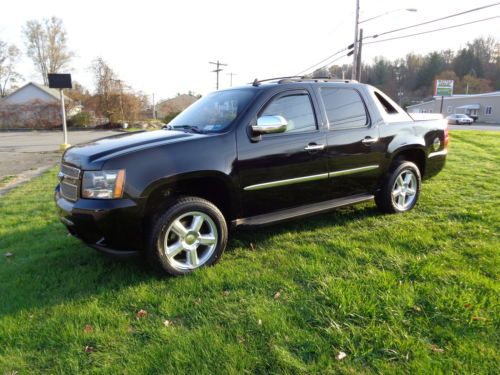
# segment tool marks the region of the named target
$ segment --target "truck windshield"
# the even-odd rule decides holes
[[[194,103],[181,113],[168,124],[170,129],[191,129],[197,132],[210,133],[224,132],[237,117],[248,105],[255,95],[256,90],[248,89],[235,89],[231,90],[214,92],[202,98]]]

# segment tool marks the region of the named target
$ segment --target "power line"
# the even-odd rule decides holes
[[[371,38],[375,38],[380,36],[396,32],[412,28],[424,25],[451,18],[469,13],[484,9],[495,6],[500,5],[500,2],[496,2],[491,4],[476,8],[461,12],[446,16],[435,19],[420,23],[396,29],[391,30],[384,32],[365,37],[365,39]]]
[[[319,70],[327,67],[337,61],[345,57],[346,57],[350,56],[346,54],[347,55],[344,55],[340,56],[335,59],[324,65],[317,69]]]
[[[388,41],[406,38],[414,36],[426,34],[444,30],[455,28],[471,24],[473,24],[490,20],[495,19],[500,17],[500,15],[490,17],[465,23],[450,26],[426,31],[417,33],[409,34],[401,36],[372,41],[370,42],[365,42],[362,44],[373,44]]]
[[[480,7],[457,13],[447,16],[412,25],[364,37],[363,39],[376,38],[379,36],[388,34],[420,26],[455,17],[461,15],[484,9],[498,5],[500,5],[500,2],[496,2],[491,4]],[[393,40],[400,39],[423,34],[434,32],[466,25],[484,21],[499,17],[497,16],[489,18],[475,21],[452,26],[428,31],[419,33],[410,34],[403,36],[391,38],[369,42],[365,42],[364,44],[381,43],[380,42]],[[349,48],[345,48],[338,51],[333,54],[302,71],[295,75],[299,76],[325,62],[339,54],[347,50]],[[319,70],[329,65],[338,60],[336,59],[319,68]],[[344,55],[339,58],[345,57]]]
[[[347,50],[347,48],[343,48],[343,49],[337,51],[333,54],[322,60],[304,70],[299,73],[296,74],[296,76],[299,76],[317,66],[334,57],[340,53],[341,53]],[[320,68],[320,69],[324,67],[324,66]]]

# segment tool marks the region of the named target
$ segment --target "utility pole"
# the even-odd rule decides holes
[[[230,87],[234,86],[233,85],[233,76],[237,75],[236,73],[230,72],[231,73],[226,74],[230,76]]]
[[[60,146],[61,150],[64,150],[70,146],[68,143],[67,128],[66,115],[64,97],[63,89],[61,87],[60,90],[60,94],[61,108],[61,112],[63,127],[63,144]]]
[[[355,32],[354,39],[353,54],[352,75],[352,80],[356,79],[357,67],[358,44],[358,38],[359,16],[359,8],[360,10],[359,0],[356,0],[355,22]]]
[[[218,91],[219,87],[219,71],[220,73],[223,69],[219,68],[222,66],[227,66],[227,64],[221,63],[218,59],[217,62],[208,62],[211,64],[216,65],[216,69],[211,72],[216,72],[216,88]]]
[[[362,57],[362,52],[363,34],[363,30],[362,27],[359,31],[359,44],[357,52],[356,69],[356,80],[360,82],[361,82],[361,71],[362,63],[361,65]]]
[[[152,93],[152,103],[153,119],[156,119],[156,108],[155,99],[155,95],[156,94]]]

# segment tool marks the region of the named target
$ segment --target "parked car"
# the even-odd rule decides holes
[[[151,265],[162,273],[181,275],[217,262],[226,248],[230,228],[256,227],[323,212],[343,206],[374,200],[380,210],[387,213],[401,213],[411,210],[418,201],[422,179],[436,175],[444,166],[447,153],[448,134],[446,120],[415,121],[391,99],[374,87],[354,82],[297,78],[269,81],[256,81],[251,85],[214,92],[196,102],[169,123],[168,129],[111,136],[88,144],[71,147],[64,152],[55,197],[61,220],[72,234],[102,252],[123,258],[144,253]]]
[[[447,117],[448,124],[467,125],[471,125],[474,121],[472,118],[464,114],[454,114]]]

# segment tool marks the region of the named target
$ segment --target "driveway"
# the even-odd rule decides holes
[[[61,153],[58,148],[63,141],[62,132],[43,132],[36,131],[32,132],[0,132],[0,181],[7,176],[20,174],[27,171],[49,166],[54,165],[60,161]],[[87,142],[111,135],[120,134],[120,132],[114,131],[99,131],[72,131],[68,132],[68,137],[69,143],[73,145]]]

